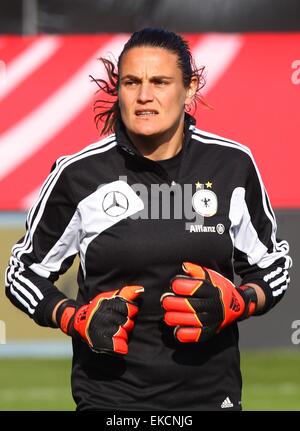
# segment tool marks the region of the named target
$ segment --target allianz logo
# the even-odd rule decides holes
[[[225,232],[225,226],[221,223],[216,226],[205,226],[201,224],[188,224],[187,229],[188,231],[192,233],[196,232],[213,233],[217,233],[221,235]]]

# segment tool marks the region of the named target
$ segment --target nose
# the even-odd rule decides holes
[[[143,104],[153,100],[153,91],[150,83],[144,82],[145,83],[141,83],[139,90],[138,97],[138,102]]]

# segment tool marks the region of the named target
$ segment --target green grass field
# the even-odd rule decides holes
[[[0,364],[0,410],[74,410],[75,406],[70,391],[70,373],[71,359],[1,359]],[[280,352],[264,353],[244,352],[241,356],[241,362],[244,379],[243,402],[244,410],[300,410],[300,352]]]
[[[244,379],[243,400],[243,406],[244,410],[291,410],[300,411],[300,352],[290,351],[280,351],[264,353],[244,352],[241,356],[241,365]]]

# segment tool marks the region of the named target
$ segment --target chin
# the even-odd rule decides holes
[[[150,128],[136,128],[132,133],[140,137],[147,137],[156,136],[162,133],[161,132],[161,131],[156,129]]]

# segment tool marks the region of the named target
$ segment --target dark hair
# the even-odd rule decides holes
[[[117,66],[109,59],[101,57],[99,60],[103,63],[109,80],[91,78],[98,86],[100,92],[106,96],[105,98],[96,100],[94,106],[94,112],[99,111],[95,116],[95,122],[98,129],[100,121],[105,123],[101,130],[101,134],[114,132],[116,122],[120,116],[118,96],[119,78],[118,72],[123,57],[126,52],[135,47],[148,46],[163,48],[176,54],[178,58],[178,65],[182,72],[184,86],[188,87],[193,77],[197,77],[197,91],[193,101],[194,109],[199,101],[207,106],[199,92],[201,88],[205,85],[204,70],[204,66],[197,69],[188,44],[180,35],[173,32],[157,28],[145,28],[132,34],[130,38],[125,45],[118,59]],[[186,109],[190,111],[191,107]]]

